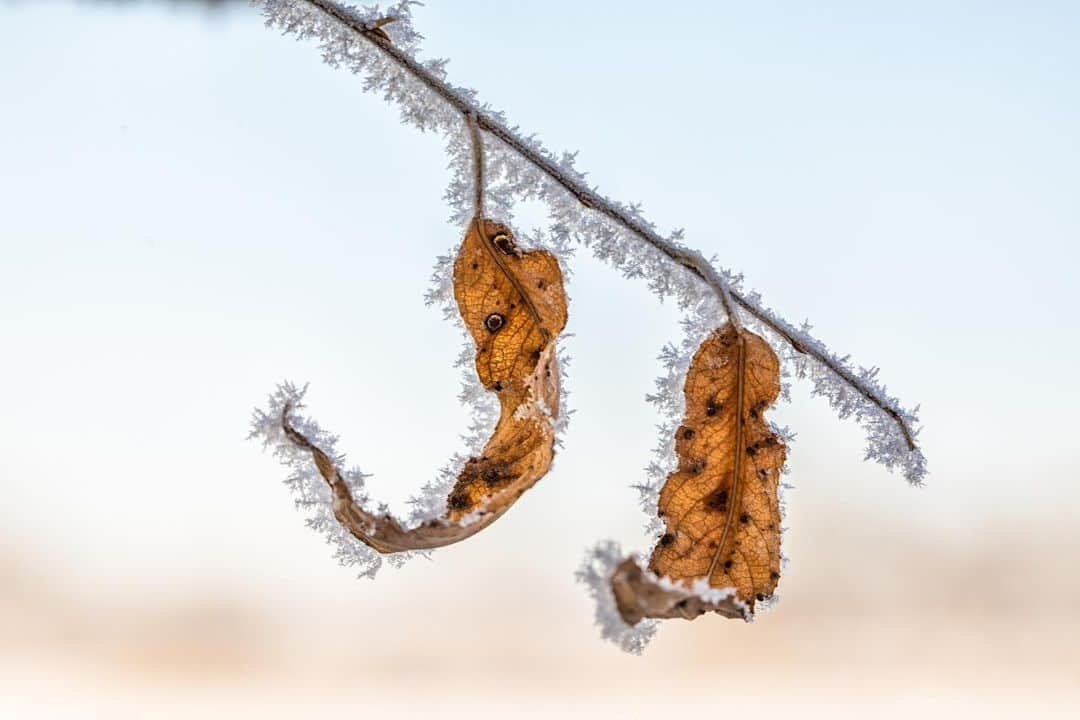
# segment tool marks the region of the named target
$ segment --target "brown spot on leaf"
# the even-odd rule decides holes
[[[494,333],[500,330],[505,324],[506,320],[505,316],[499,313],[490,313],[485,319],[484,324],[489,332]]]
[[[507,233],[499,233],[493,238],[492,242],[499,250],[504,255],[517,255],[517,250],[516,245]]]
[[[452,510],[462,510],[466,508],[470,505],[470,501],[468,495],[459,493],[454,493],[449,496],[447,502],[448,508]]]
[[[725,489],[719,489],[712,494],[707,500],[707,507],[718,512],[726,512],[728,504],[728,491]]]

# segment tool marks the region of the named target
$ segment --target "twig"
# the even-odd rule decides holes
[[[512,130],[480,109],[476,104],[464,97],[405,52],[394,45],[380,28],[394,19],[390,17],[373,22],[366,22],[331,0],[300,0],[350,29],[371,43],[404,70],[465,116],[474,118],[476,126],[496,137],[521,157],[561,186],[586,208],[599,213],[647,243],[702,280],[718,297],[730,321],[737,326],[736,304],[789,343],[794,350],[811,357],[829,369],[866,399],[881,409],[899,426],[909,450],[917,450],[913,431],[906,420],[886,399],[827,354],[802,342],[795,329],[747,296],[730,287],[725,279],[700,252],[671,242],[623,210],[609,199],[592,190],[564,172],[553,162],[538,152]]]

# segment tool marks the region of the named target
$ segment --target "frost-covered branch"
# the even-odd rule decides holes
[[[263,4],[268,24],[296,37],[318,39],[326,63],[361,75],[365,88],[399,107],[403,123],[444,136],[450,161],[451,181],[446,194],[453,222],[463,227],[484,203],[487,215],[509,223],[519,202],[539,201],[548,207],[550,227],[520,238],[527,245],[546,247],[564,258],[579,243],[630,278],[643,279],[660,298],[674,298],[684,312],[682,344],[665,348],[661,358],[667,368],[649,399],[660,407],[666,422],[648,480],[639,487],[648,512],[656,513],[656,493],[674,462],[672,438],[684,410],[682,387],[690,357],[703,338],[726,320],[745,323],[764,335],[779,353],[784,377],[810,378],[815,394],[825,396],[840,417],[852,417],[868,431],[866,457],[901,472],[910,483],[919,485],[926,474],[925,458],[917,445],[918,411],[904,409],[877,379],[877,370],[858,368],[810,335],[807,323],[797,327],[766,306],[758,293],[744,289],[741,276],[720,268],[684,243],[681,229],[663,237],[635,204],[620,203],[597,192],[575,166],[575,154],[554,154],[478,98],[476,91],[449,83],[444,59],[419,60],[421,37],[412,25],[412,2],[405,0],[385,8],[374,6],[356,9],[328,0],[252,0]],[[461,399],[474,410],[465,453],[458,454],[413,502],[415,510],[405,526],[418,527],[444,511],[446,493],[469,455],[482,446],[498,415],[491,397],[471,373],[475,352],[468,339],[458,364],[464,368]],[[286,403],[296,409],[303,392],[284,384],[272,398],[269,409],[257,412],[253,433],[272,446],[294,473],[290,480],[307,508],[334,502],[328,487],[311,468],[311,450],[289,441],[278,419]],[[348,564],[360,564],[370,575],[381,561],[340,527],[329,510],[317,508],[311,524],[327,532]],[[427,300],[460,326],[453,290],[453,251],[439,258]],[[293,424],[336,465],[332,437],[311,421],[296,419]],[[358,503],[363,505],[362,473],[343,474]],[[793,436],[784,428],[774,428],[787,444]],[[555,431],[561,431],[567,413],[563,414]]]
[[[804,355],[821,367],[811,370],[796,359],[799,375],[813,375],[816,393],[826,396],[842,416],[854,415],[871,429],[871,446],[866,455],[892,468],[899,465],[910,482],[917,485],[925,475],[925,461],[917,446],[916,415],[904,410],[876,381],[876,371],[856,372],[845,359],[834,354],[802,328],[796,328],[763,304],[756,293],[745,293],[732,286],[730,275],[717,270],[701,253],[680,243],[681,234],[665,239],[632,207],[619,204],[586,185],[583,175],[571,166],[572,156],[558,160],[532,137],[524,137],[498,113],[477,102],[475,91],[452,86],[445,78],[445,61],[419,62],[413,57],[419,37],[411,28],[410,2],[400,3],[383,14],[374,6],[361,12],[328,0],[265,0],[268,22],[300,36],[316,35],[324,41],[324,55],[331,64],[349,63],[357,73],[370,64],[369,51],[375,51],[415,82],[463,116],[474,116],[476,124],[585,208],[600,215],[689,272],[713,292],[728,317],[737,322],[734,303],[800,355]],[[405,118],[424,129],[440,127],[437,113],[425,118],[432,98],[404,90],[403,78],[390,78],[385,67],[369,76],[368,89],[382,88],[386,97],[401,104]],[[398,21],[387,29],[397,30],[406,41],[404,45],[379,31],[388,16]],[[553,199],[545,187],[519,195]],[[878,410],[863,409],[852,393]],[[882,420],[896,426],[892,433],[882,427]],[[898,433],[899,445],[886,437]],[[367,48],[356,47],[356,41],[366,44]]]

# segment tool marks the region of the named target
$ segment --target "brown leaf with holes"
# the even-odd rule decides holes
[[[756,603],[773,595],[780,575],[780,519],[778,495],[779,474],[787,456],[785,446],[763,417],[766,409],[774,402],[780,391],[779,359],[759,335],[727,324],[712,333],[698,349],[690,365],[685,384],[686,415],[676,434],[677,469],[667,477],[659,497],[658,510],[667,527],[653,552],[648,569],[657,576],[671,580],[674,586],[659,585],[632,562],[621,565],[613,575],[613,589],[622,618],[632,625],[644,617],[682,617],[690,619],[709,611],[732,617],[751,617]],[[694,584],[712,589],[734,588],[733,597],[689,592]]]
[[[310,450],[321,475],[332,488],[335,517],[356,537],[381,553],[440,547],[461,541],[490,525],[549,470],[554,456],[554,421],[559,415],[559,376],[555,341],[567,322],[567,301],[557,257],[544,250],[520,251],[509,228],[496,221],[473,219],[456,258],[453,275],[455,296],[463,321],[476,343],[476,369],[482,385],[499,396],[500,418],[481,455],[467,461],[449,495],[446,516],[408,530],[390,515],[375,515],[354,502],[349,489],[328,456],[288,424],[288,407],[282,415],[282,427],[293,442]]]

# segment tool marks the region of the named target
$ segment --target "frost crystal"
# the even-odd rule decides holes
[[[335,556],[343,566],[359,569],[360,577],[374,578],[382,564],[382,556],[352,536],[333,516],[331,491],[312,461],[310,452],[293,444],[285,435],[281,423],[282,413],[289,407],[288,420],[292,426],[326,453],[340,469],[344,458],[336,449],[337,437],[325,431],[313,420],[299,415],[307,388],[300,389],[289,383],[283,383],[270,396],[266,410],[256,410],[253,415],[250,438],[261,440],[290,472],[284,483],[293,491],[297,508],[307,513],[307,526],[326,536],[327,542],[335,546]],[[340,472],[356,502],[365,506],[369,501],[365,489],[365,474],[353,467]]]
[[[785,371],[800,379],[809,379],[813,386],[813,395],[825,397],[840,419],[853,418],[867,433],[866,459],[875,461],[891,471],[898,470],[912,486],[921,486],[928,472],[925,457],[920,449],[911,449],[899,423],[867,396],[872,393],[889,410],[913,428],[911,442],[915,441],[919,434],[918,406],[910,410],[903,408],[878,380],[878,368],[855,368],[847,356],[839,357],[810,334],[811,325],[805,321],[799,329],[791,325],[762,303],[759,293],[751,292],[748,298],[772,324],[783,329],[785,334],[796,339],[800,347],[809,348],[828,359],[838,372],[787,342],[770,326],[753,318],[744,319],[768,340],[780,358]]]
[[[627,652],[640,655],[656,633],[660,622],[656,620],[644,620],[633,626],[628,625],[619,614],[611,586],[612,576],[616,568],[626,557],[619,544],[613,541],[603,541],[590,550],[575,575],[579,582],[583,583],[596,604],[595,621],[600,628],[602,637],[614,643]]]

